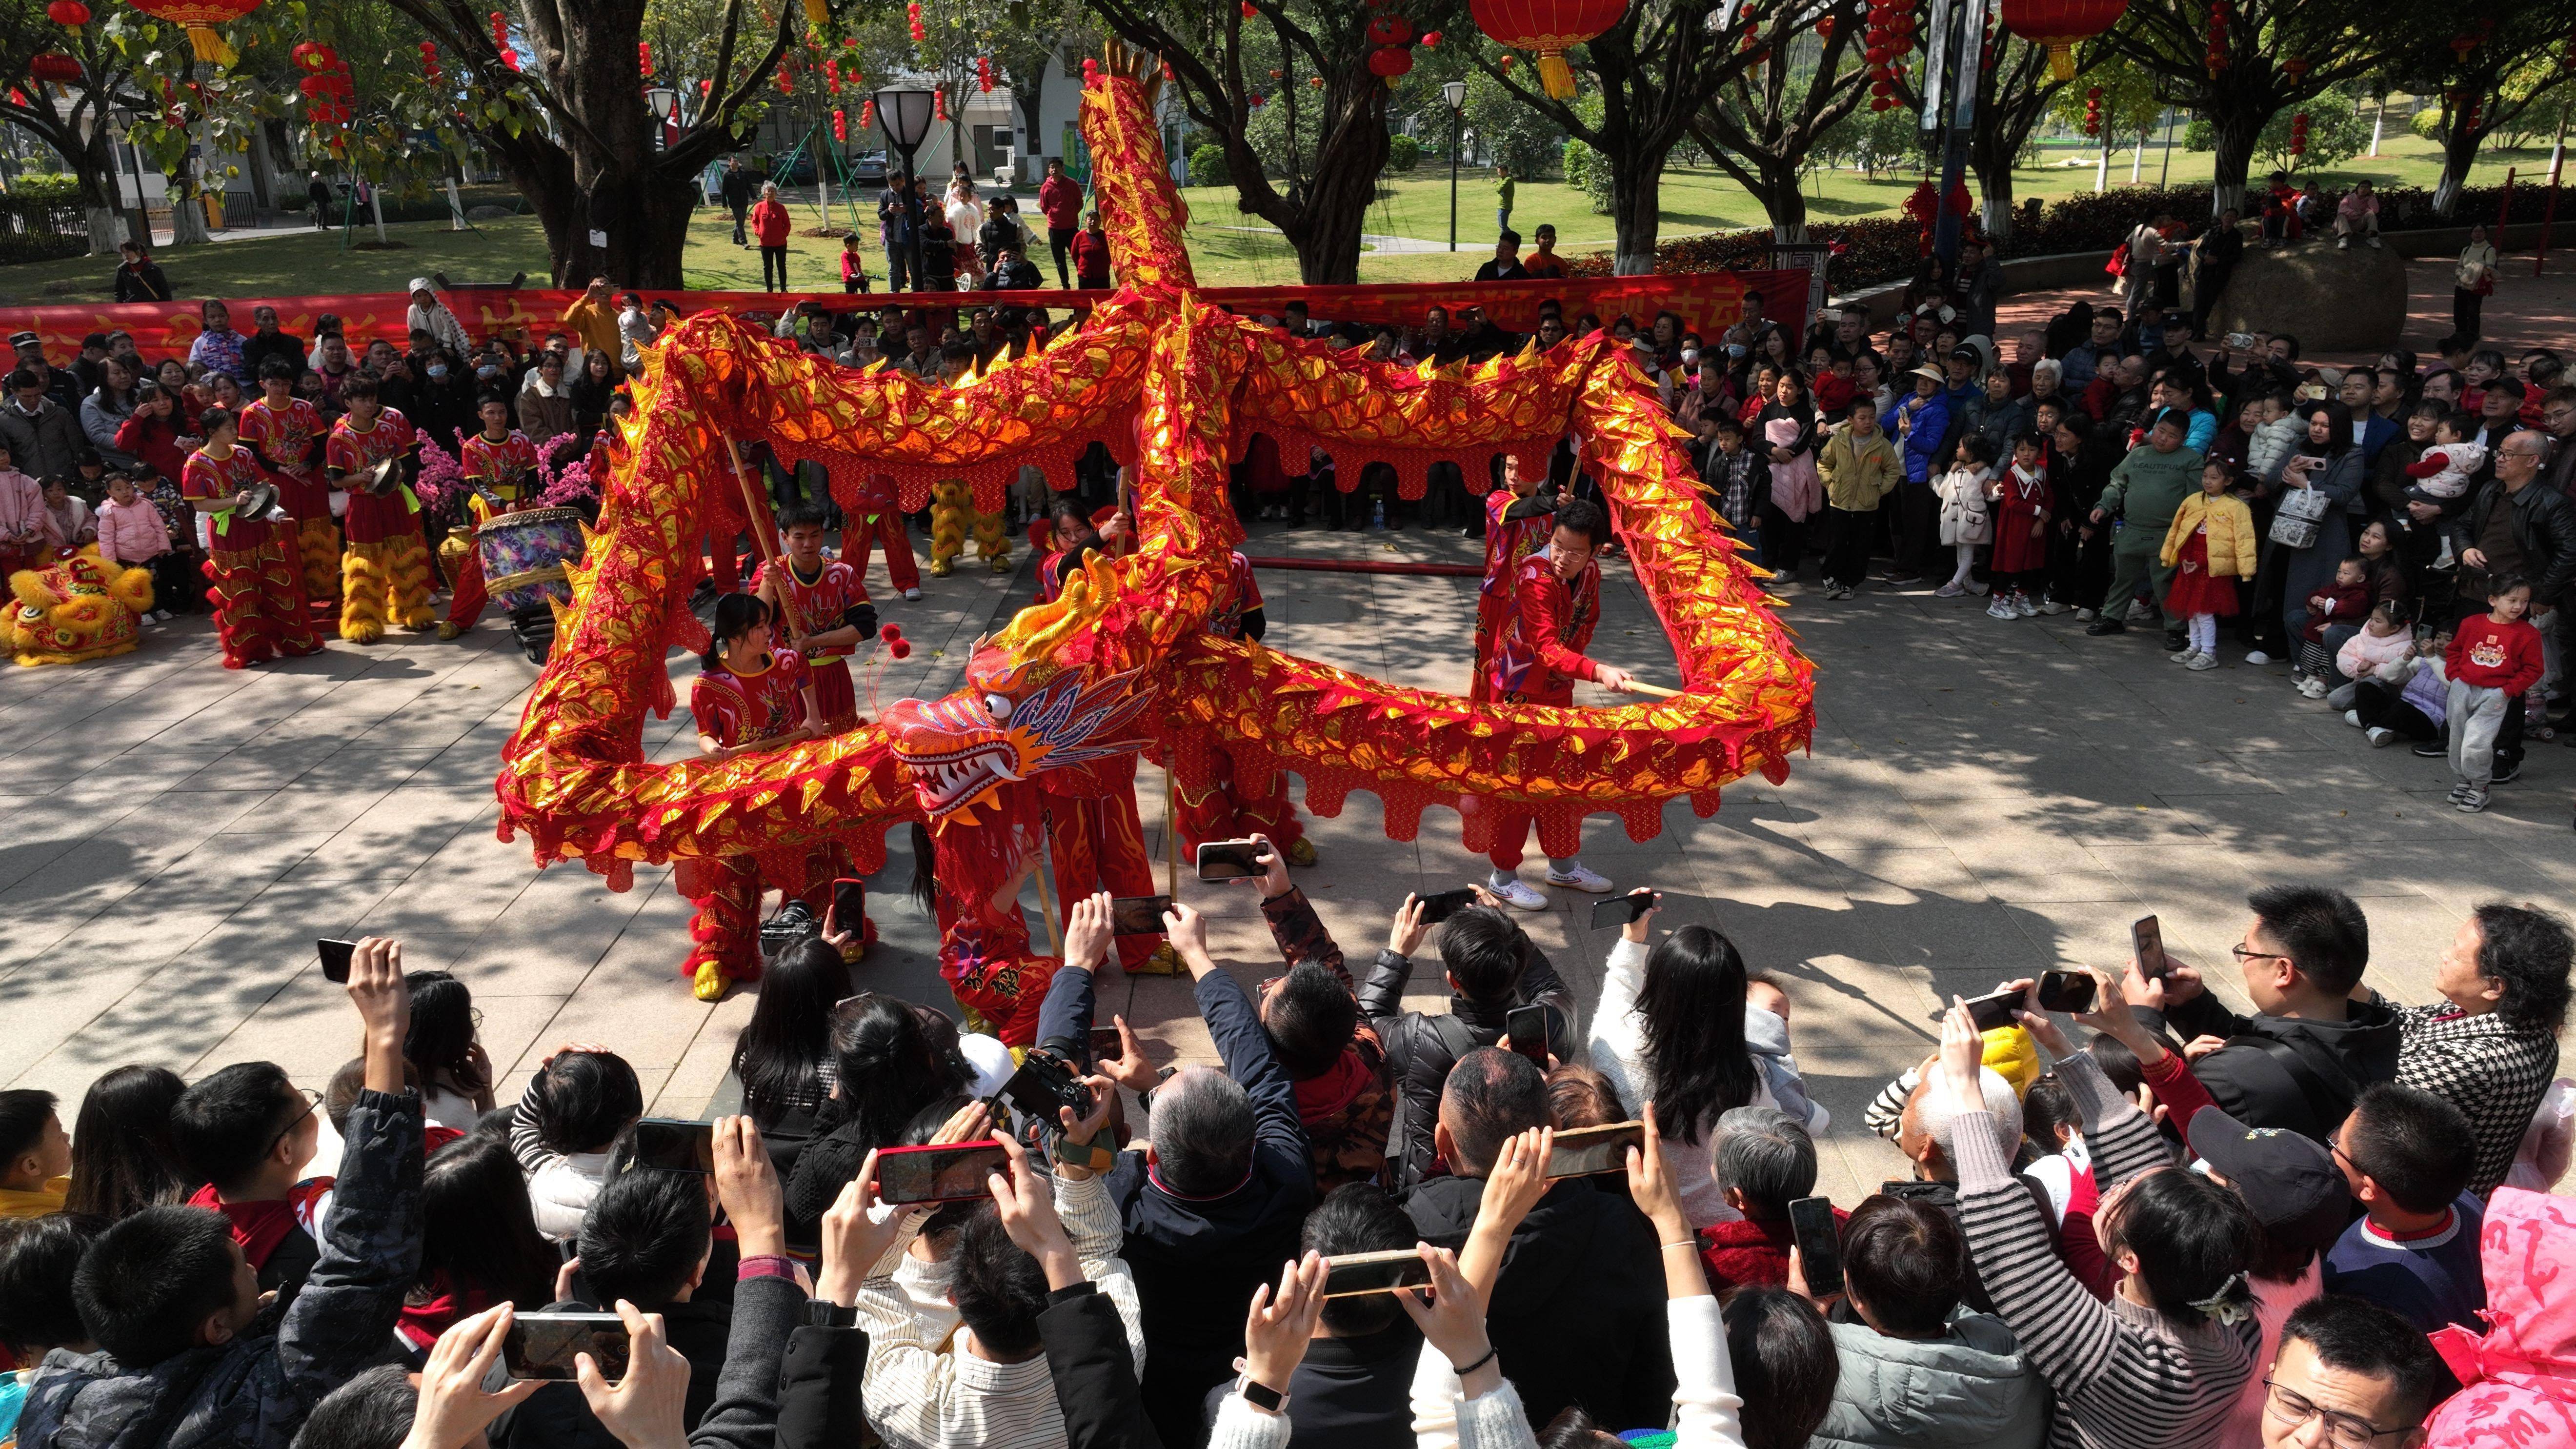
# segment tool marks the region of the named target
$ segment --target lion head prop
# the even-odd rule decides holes
[[[0,622],[0,641],[22,666],[75,663],[129,652],[139,645],[139,617],[153,607],[154,591],[148,569],[125,568],[103,561],[92,546],[43,566],[11,574],[9,583],[16,602]]]

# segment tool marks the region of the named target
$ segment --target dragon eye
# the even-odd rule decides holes
[[[984,697],[985,707],[996,724],[1006,724],[1010,721],[1013,705],[1009,698],[996,694],[989,694]]]

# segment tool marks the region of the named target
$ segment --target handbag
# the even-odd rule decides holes
[[[2126,278],[2130,264],[2130,249],[2125,241],[2114,249],[2105,265],[2106,273],[2116,278]]]
[[[2320,534],[2320,523],[2331,507],[2331,501],[2324,492],[2313,488],[2297,488],[2284,491],[2271,522],[2268,537],[2273,543],[2290,548],[2306,548],[2315,545]]]

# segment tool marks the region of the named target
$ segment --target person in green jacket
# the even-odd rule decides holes
[[[2085,631],[2093,637],[2123,633],[2129,602],[2144,588],[2152,588],[2150,606],[2166,627],[2170,649],[2182,648],[2180,621],[2164,618],[2161,604],[2172,583],[2173,569],[2161,561],[2161,544],[2176,511],[2197,490],[2203,456],[2184,445],[2190,417],[2178,409],[2157,412],[2148,430],[2146,443],[2132,449],[2114,468],[2089,522],[2094,529],[2103,528],[2116,516],[2123,522],[2112,543],[2114,577],[2097,618]]]
[[[1515,202],[1515,183],[1507,166],[1498,165],[1496,169],[1497,233],[1510,230],[1510,218]]]
[[[1902,481],[1902,468],[1893,444],[1881,430],[1874,400],[1864,396],[1850,404],[1846,426],[1833,430],[1818,455],[1818,471],[1825,491],[1825,548],[1821,577],[1827,599],[1848,598],[1865,579],[1874,521],[1883,499]]]

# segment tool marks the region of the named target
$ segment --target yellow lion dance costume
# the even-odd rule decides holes
[[[962,480],[943,480],[932,485],[931,574],[945,578],[953,572],[955,558],[961,553],[970,526],[977,543],[978,557],[988,561],[993,573],[1010,572],[1010,541],[1001,515],[981,512],[975,507],[970,490]]]
[[[0,621],[0,641],[22,666],[75,663],[130,652],[139,644],[139,617],[153,608],[154,592],[149,569],[120,568],[102,561],[93,545],[70,558],[10,575],[9,583],[16,603]]]

